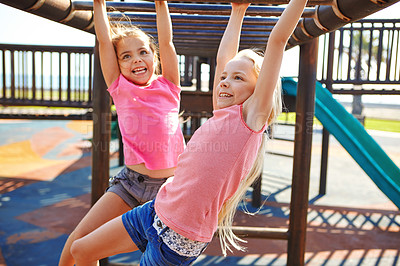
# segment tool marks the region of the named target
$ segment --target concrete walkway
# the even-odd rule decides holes
[[[90,207],[91,158],[90,149],[91,123],[86,121],[20,121],[2,120],[0,127],[0,265],[16,266],[35,265],[56,265],[64,243],[68,235]],[[335,140],[331,139],[328,167],[328,178],[327,195],[318,196],[321,132],[317,127],[314,135],[311,171],[310,202],[308,221],[306,255],[307,265],[400,265],[400,212],[374,184],[371,180]],[[280,156],[267,153],[264,166],[263,185],[264,204],[253,217],[240,211],[235,221],[239,225],[271,227],[287,227],[292,169],[292,157]],[[221,256],[218,239],[214,239],[202,256],[196,261],[195,265],[286,265],[286,241],[274,240],[246,239],[247,253],[236,252],[225,258]],[[400,165],[400,134],[376,132],[370,133],[399,167]],[[289,155],[293,153],[293,143],[273,140],[268,143],[268,151]],[[140,252],[113,256],[110,260],[113,264],[135,265],[139,262]],[[119,171],[114,151],[111,163],[111,175]],[[117,150],[117,143],[112,142],[111,151]],[[291,133],[284,130],[282,135],[289,136]],[[249,211],[254,212],[250,204],[246,204]]]

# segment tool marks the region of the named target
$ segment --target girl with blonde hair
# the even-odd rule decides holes
[[[230,228],[237,204],[246,189],[258,175],[262,164],[263,147],[263,135],[266,127],[280,111],[280,92],[277,91],[281,61],[288,40],[297,24],[306,4],[307,0],[291,0],[270,34],[261,67],[259,67],[259,57],[251,51],[238,52],[240,32],[245,12],[249,4],[232,3],[232,12],[218,51],[216,73],[213,95],[214,115],[202,125],[194,134],[179,159],[175,174],[160,189],[155,199],[128,212],[112,220],[86,236],[74,242],[71,250],[78,266],[91,265],[98,259],[116,254],[140,249],[143,253],[140,265],[189,265],[201,254],[213,237],[219,224],[221,242],[224,254],[230,245],[241,249]]]

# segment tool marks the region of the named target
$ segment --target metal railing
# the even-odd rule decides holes
[[[322,43],[320,51],[322,60],[318,69],[319,71],[317,79],[331,87],[332,93],[343,94],[400,94],[400,20],[363,20],[351,23],[330,34],[326,34],[321,40]]]
[[[93,47],[44,46],[40,46],[5,44],[0,44],[0,59],[1,63],[0,68],[0,80],[2,87],[0,94],[0,104],[4,105],[23,106],[75,107],[87,108],[92,106]]]

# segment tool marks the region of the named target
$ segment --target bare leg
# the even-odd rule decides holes
[[[131,209],[116,193],[108,192],[103,195],[89,211],[68,238],[64,246],[59,262],[59,266],[73,266],[75,263],[70,251],[72,243],[76,240],[85,236],[99,227],[112,219],[121,215]]]
[[[96,265],[98,260],[103,258],[122,253],[132,252],[138,249],[127,232],[123,224],[121,216],[120,216],[108,222],[84,237],[73,242],[71,249],[72,256],[74,257],[77,266],[89,266]]]

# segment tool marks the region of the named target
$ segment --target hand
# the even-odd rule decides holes
[[[233,2],[231,3],[232,9],[239,9],[246,10],[250,5],[250,3],[235,3]]]

